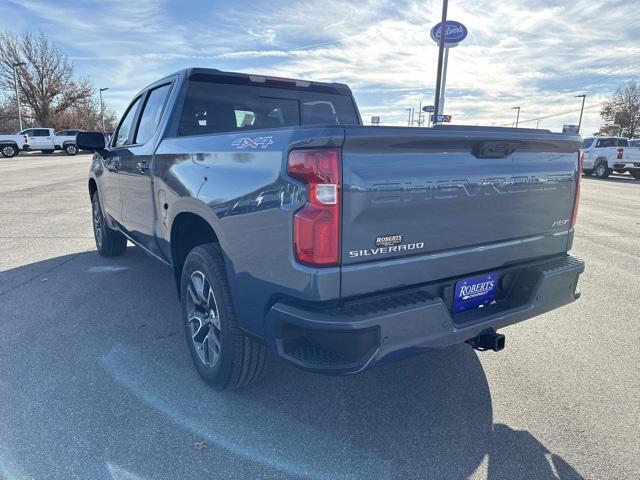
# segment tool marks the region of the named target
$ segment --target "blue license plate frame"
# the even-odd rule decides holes
[[[491,273],[485,274],[467,278],[456,282],[454,292],[453,305],[452,309],[454,314],[488,305],[493,302],[496,296],[499,276],[495,271]]]

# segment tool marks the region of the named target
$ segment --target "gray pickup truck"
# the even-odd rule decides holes
[[[348,86],[193,68],[175,73],[143,89],[133,100],[108,144],[99,132],[80,132],[77,147],[94,151],[88,183],[97,251],[106,257],[124,254],[128,240],[169,266],[175,275],[188,347],[200,375],[217,389],[236,388],[258,379],[271,353],[306,370],[336,374],[353,373],[432,349],[465,342],[479,350],[502,350],[505,338],[495,330],[570,303],[578,298],[577,282],[585,264],[567,253],[571,249],[578,204],[581,168],[578,137],[540,130],[455,126],[431,128],[365,127]]]

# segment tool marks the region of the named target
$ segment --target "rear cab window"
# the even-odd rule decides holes
[[[593,143],[594,139],[595,138],[586,138],[585,140],[584,138],[582,145],[582,149],[587,149],[591,147]]]
[[[628,147],[628,139],[623,138],[610,137],[612,138],[599,138],[596,144],[596,148],[624,147]]]
[[[178,123],[178,136],[184,136],[274,128],[282,128],[309,125],[359,125],[359,119],[355,105],[350,95],[346,95],[332,89],[308,87],[265,86],[254,84],[222,83],[220,79],[211,75],[198,74],[189,79],[186,95]],[[224,80],[229,82],[243,80],[232,77]]]

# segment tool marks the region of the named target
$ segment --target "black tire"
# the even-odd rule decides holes
[[[11,158],[17,155],[19,152],[18,148],[16,146],[8,144],[7,144],[0,146],[0,152],[4,158]]]
[[[48,149],[44,150],[41,150],[41,153],[46,154],[53,154],[54,152],[54,150],[52,149]]]
[[[120,256],[126,251],[127,241],[126,237],[118,231],[112,229],[107,225],[102,212],[100,203],[98,193],[94,192],[92,199],[92,218],[95,242],[98,253],[103,256],[108,257]]]
[[[601,161],[596,164],[595,172],[596,176],[597,177],[603,179],[608,178],[612,172],[612,171],[608,166],[606,162],[602,161]]]
[[[594,172],[594,170],[592,169],[583,169],[583,174],[586,176],[591,176]]]
[[[630,170],[629,173],[634,177],[632,178],[636,179],[640,180],[640,170]]]
[[[72,156],[76,155],[78,153],[78,149],[76,145],[71,144],[64,146],[64,149],[67,155]]]
[[[235,315],[222,252],[218,244],[211,243],[196,247],[188,254],[182,271],[180,288],[182,312],[186,341],[196,369],[202,378],[216,390],[235,389],[251,384],[260,378],[264,371],[267,360],[268,353],[265,345],[248,336],[240,329]]]

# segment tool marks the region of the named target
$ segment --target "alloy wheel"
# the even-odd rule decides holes
[[[104,220],[98,200],[96,199],[93,204],[93,224],[94,234],[98,250],[102,247],[104,232]]]
[[[191,329],[191,336],[194,348],[202,364],[210,368],[215,366],[219,361],[221,350],[221,327],[218,307],[211,284],[204,273],[200,271],[194,271],[190,276],[187,291],[187,321]]]
[[[7,145],[2,148],[2,152],[3,156],[7,157],[11,157],[14,156],[15,152],[14,148],[12,146],[8,145]]]

